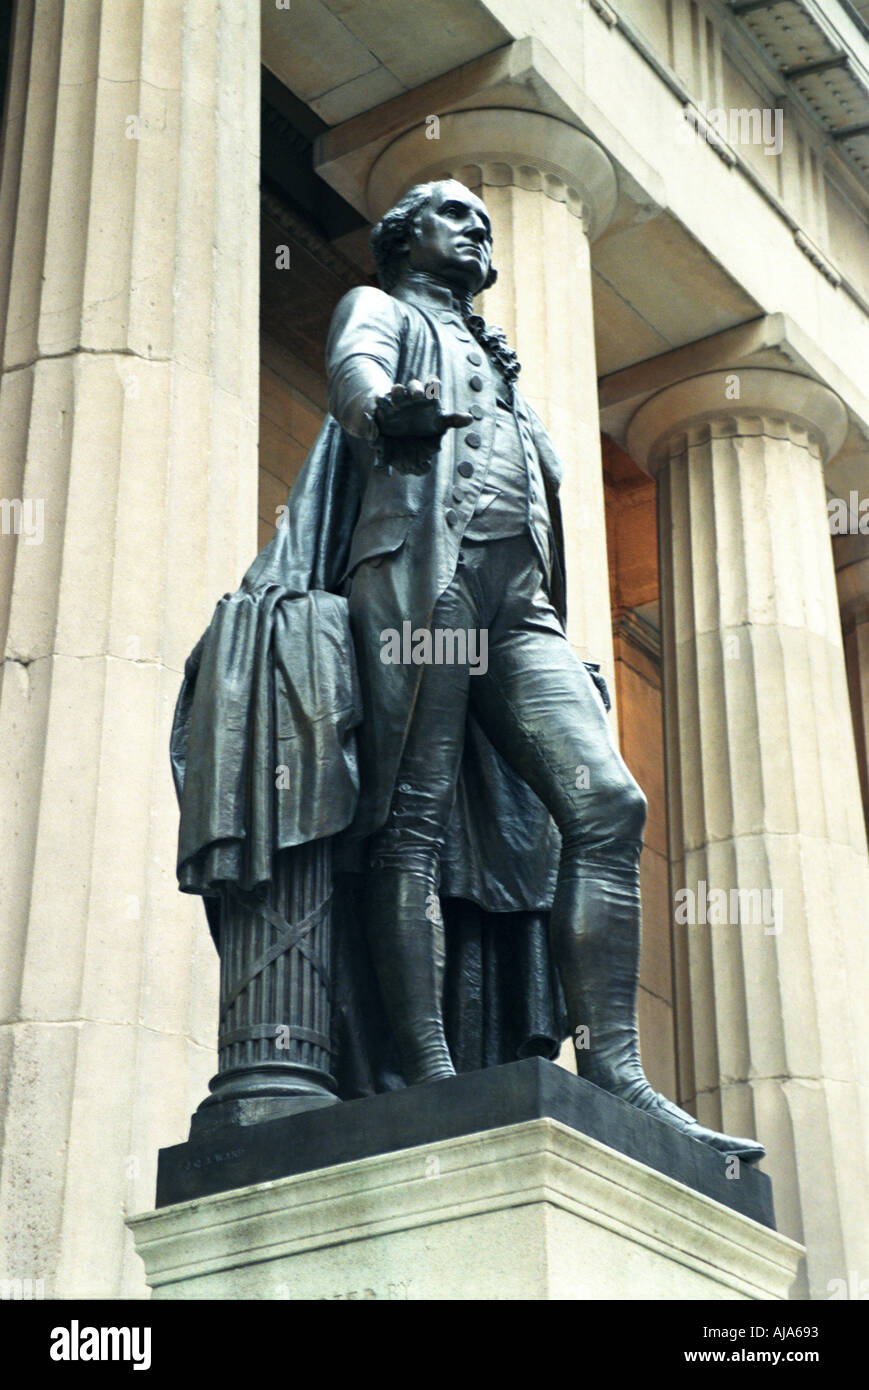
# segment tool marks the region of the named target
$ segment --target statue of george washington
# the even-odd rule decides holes
[[[308,948],[289,998],[295,1088],[344,1098],[431,1081],[536,1053],[554,1058],[565,1036],[576,1037],[578,1074],[724,1154],[755,1162],[764,1152],[754,1141],[713,1133],[651,1089],[641,1067],[636,1019],[641,923],[639,866],[647,802],[617,750],[606,714],[608,698],[600,673],[577,659],[565,636],[565,579],[558,492],[561,467],[545,428],[515,386],[520,364],[500,333],[471,311],[472,296],[494,282],[491,223],[483,202],[460,183],[445,181],[415,187],[375,226],[371,240],[382,288],[353,289],[335,310],[326,350],[330,413],[295,486],[275,537],[254,562],[237,594],[225,597],[187,666],[173,733],[173,762],[182,807],[178,870],[181,889],[203,894],[223,964],[220,1073],[210,1101],[280,1093],[273,1021],[251,1013],[254,981],[285,952]],[[311,1003],[299,983],[302,967],[326,986],[328,1007]],[[303,858],[328,843],[329,862]]]

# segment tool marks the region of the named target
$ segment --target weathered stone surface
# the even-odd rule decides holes
[[[220,7],[194,0],[85,0],[73,6],[26,0],[17,6],[10,88],[12,137],[5,147],[0,199],[0,338],[2,344],[0,496],[41,502],[45,532],[38,541],[0,537],[0,630],[5,644],[0,713],[0,833],[8,850],[2,904],[3,1031],[6,1036],[5,1143],[14,1155],[2,1166],[0,1268],[8,1277],[42,1278],[48,1297],[142,1295],[141,1267],[120,1228],[118,1212],[149,1201],[157,1146],[181,1135],[211,1071],[216,1009],[216,965],[199,904],[179,898],[173,873],[178,820],[165,748],[183,663],[220,593],[234,586],[257,541],[259,4],[251,0]]]
[[[343,1298],[474,1299],[782,1299],[788,1296],[801,1251],[792,1241],[551,1118],[539,1118],[357,1160],[168,1207],[134,1218],[131,1224],[155,1297],[293,1299]]]
[[[841,401],[828,389],[795,373],[744,368],[685,380],[653,396],[637,413],[628,432],[628,449],[658,477],[664,659],[671,674],[665,688],[672,885],[680,971],[691,1000],[689,1032],[682,1031],[681,1076],[694,1079],[680,1098],[708,1125],[755,1132],[766,1145],[781,1228],[809,1249],[808,1282],[799,1284],[800,1295],[827,1296],[829,1281],[867,1263],[869,1129],[864,1096],[869,1067],[869,1035],[863,1003],[869,990],[865,919],[869,872],[824,487],[823,465],[845,440],[846,420]],[[710,908],[713,891],[727,904],[723,917]]]

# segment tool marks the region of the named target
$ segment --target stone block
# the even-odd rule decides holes
[[[802,1248],[777,1233],[551,1118],[542,1118],[391,1152],[163,1208],[129,1222],[156,1299],[313,1299],[388,1298],[428,1300],[785,1299],[794,1277]]]

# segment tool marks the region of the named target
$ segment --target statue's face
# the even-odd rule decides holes
[[[436,185],[432,200],[417,217],[414,232],[409,239],[408,264],[414,269],[421,270],[446,282],[455,288],[475,294],[482,288],[490,267],[492,247],[491,222],[484,203],[461,183],[449,181]]]

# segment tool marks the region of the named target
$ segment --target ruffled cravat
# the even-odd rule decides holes
[[[500,326],[488,325],[482,317],[472,311],[470,297],[461,299],[462,315],[465,323],[475,339],[487,353],[498,369],[511,392],[521,369],[521,364],[514,349],[509,346],[504,330]]]

